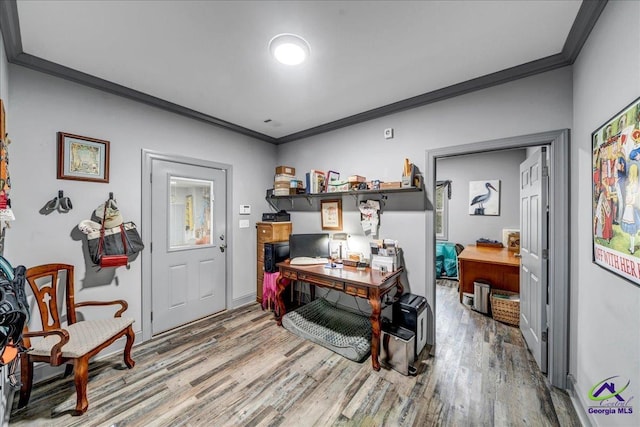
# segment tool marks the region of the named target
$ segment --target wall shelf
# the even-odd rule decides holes
[[[381,208],[391,202],[401,210],[424,210],[426,205],[423,188],[418,187],[410,187],[406,188],[400,188],[369,190],[356,190],[341,192],[319,193],[276,196],[272,194],[272,190],[267,190],[266,200],[274,210],[295,210],[299,211],[304,210],[315,210],[319,209],[319,203],[313,203],[317,199],[332,199],[348,197],[353,197],[356,210],[358,209],[359,202],[363,200],[377,200],[381,201]],[[413,200],[407,205],[407,197]],[[405,200],[404,204],[399,197]]]

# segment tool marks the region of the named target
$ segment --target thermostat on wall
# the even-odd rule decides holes
[[[240,205],[239,214],[242,215],[249,215],[251,211],[251,206],[249,205]]]

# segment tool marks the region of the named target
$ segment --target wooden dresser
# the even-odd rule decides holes
[[[261,303],[262,301],[262,295],[264,271],[264,243],[272,242],[285,241],[289,241],[289,236],[292,232],[292,222],[256,222],[257,236],[257,301]]]

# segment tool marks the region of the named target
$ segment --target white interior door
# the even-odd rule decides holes
[[[548,225],[547,186],[548,174],[546,164],[546,149],[542,148],[531,155],[520,165],[520,250],[521,258],[520,281],[520,328],[527,344],[542,372],[547,372],[547,318],[546,314],[547,302],[547,262],[548,254],[547,233]]]
[[[224,170],[169,161],[154,159],[152,165],[151,199],[152,215],[151,233],[152,243],[151,263],[152,333],[157,334],[225,309],[226,305],[225,235],[226,227],[226,178]]]

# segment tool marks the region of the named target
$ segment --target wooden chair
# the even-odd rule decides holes
[[[87,391],[89,359],[121,337],[126,336],[126,343],[124,351],[124,362],[128,368],[133,368],[135,363],[130,355],[135,337],[132,326],[134,319],[120,317],[129,305],[123,300],[104,302],[93,301],[81,302],[74,302],[74,266],[65,264],[47,264],[27,269],[26,277],[37,302],[42,322],[42,331],[34,331],[24,330],[24,346],[29,350],[21,355],[21,377],[22,384],[20,393],[19,408],[26,406],[29,400],[32,387],[34,362],[46,362],[53,366],[68,364],[65,373],[69,373],[71,366],[73,370],[77,399],[74,415],[82,415],[88,409]],[[77,321],[76,311],[78,307],[119,305],[122,307],[115,313],[114,318]],[[67,325],[63,327],[58,309],[60,305],[58,284],[65,286],[66,305]],[[43,337],[42,339],[31,342],[31,337]]]

